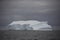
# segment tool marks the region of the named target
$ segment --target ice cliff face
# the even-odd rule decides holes
[[[28,24],[21,25],[19,24],[11,24],[13,25],[9,25],[8,28],[8,29],[13,30],[33,30],[33,28],[28,26],[31,26]]]
[[[50,25],[49,26],[47,22],[42,22],[34,20],[28,20],[26,21],[14,21],[8,25],[8,29],[19,30],[48,30],[46,29],[51,30],[52,30],[52,27]]]

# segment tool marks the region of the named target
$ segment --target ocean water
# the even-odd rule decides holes
[[[60,31],[43,31],[31,30],[0,30],[0,40],[60,40],[60,34],[59,36],[60,32]]]

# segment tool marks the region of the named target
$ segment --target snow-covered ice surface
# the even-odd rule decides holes
[[[42,22],[35,20],[28,20],[26,21],[14,21],[8,25],[8,29],[19,30],[52,30],[52,26],[47,24],[49,23],[46,21],[40,21]]]

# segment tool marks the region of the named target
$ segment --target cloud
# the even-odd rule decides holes
[[[8,11],[15,12],[15,13],[19,11],[22,13],[25,12],[23,13],[30,12],[38,12],[41,13],[39,12],[44,13],[50,11],[55,11],[57,9],[55,8],[57,4],[58,3],[54,2],[49,1],[51,2],[47,1],[41,1],[43,0],[38,1],[26,0],[22,1],[7,1],[9,2],[5,1],[3,2],[2,7],[6,10]],[[7,10],[7,9],[8,9],[9,10]]]

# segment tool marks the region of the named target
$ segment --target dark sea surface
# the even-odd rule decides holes
[[[32,30],[0,30],[0,40],[60,40],[60,30],[48,31],[44,31]]]

